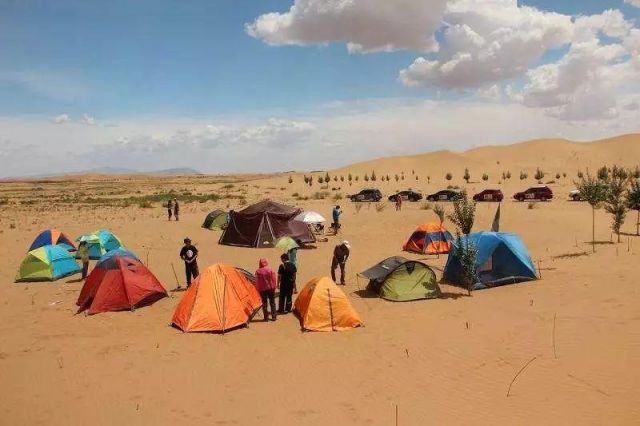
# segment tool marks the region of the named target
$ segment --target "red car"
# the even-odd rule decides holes
[[[513,198],[518,201],[533,200],[545,201],[553,199],[553,192],[549,187],[545,186],[538,186],[536,187],[531,187],[525,191],[514,194]]]
[[[486,189],[478,193],[473,196],[473,200],[477,202],[501,202],[504,197],[502,191],[499,189]]]

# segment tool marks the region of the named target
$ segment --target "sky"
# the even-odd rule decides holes
[[[0,0],[0,176],[19,176],[116,167],[145,171],[188,166],[207,173],[261,172],[331,168],[371,158],[443,149],[462,150],[481,145],[510,143],[549,136],[585,141],[640,130],[640,0],[526,0],[189,0],[109,0]]]

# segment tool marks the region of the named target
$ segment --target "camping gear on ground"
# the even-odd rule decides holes
[[[317,224],[325,222],[327,220],[323,216],[316,212],[310,211],[303,211],[293,218],[293,220],[309,224]]]
[[[224,229],[227,225],[228,221],[228,215],[225,211],[217,209],[209,213],[206,217],[202,225],[202,228],[213,230],[220,230]]]
[[[243,273],[234,267],[226,264],[216,263],[206,268],[192,283],[177,306],[172,319],[173,325],[185,332],[225,332],[247,324],[262,305],[259,293]]]
[[[150,305],[158,300],[167,296],[166,290],[154,275],[138,260],[132,257],[120,256],[112,256],[98,263],[87,278],[76,303],[79,307],[78,313],[86,310],[89,315],[102,312],[128,310]]]
[[[288,252],[290,250],[295,248],[299,248],[299,246],[296,242],[295,240],[290,237],[283,237],[278,239],[274,247]]]
[[[438,298],[441,294],[440,289],[436,280],[436,274],[429,266],[421,262],[409,260],[403,257],[396,256],[388,258],[379,263],[367,270],[359,274],[364,277],[369,279],[369,283],[368,288],[378,294],[382,298],[392,301],[408,301],[422,299]]]
[[[309,281],[299,293],[294,304],[294,309],[300,320],[302,329],[309,331],[345,331],[363,325],[359,316],[353,308],[349,299],[341,289],[329,277],[318,277]]]
[[[449,253],[453,239],[452,235],[441,224],[429,223],[425,223],[417,228],[403,247],[403,250],[421,254],[444,254]]]
[[[99,258],[97,262],[97,265],[115,256],[119,256],[132,258],[138,260],[140,260],[136,254],[129,250],[125,248],[121,247],[106,253]]]
[[[63,246],[57,245],[47,245],[28,252],[20,266],[16,278],[16,282],[52,281],[81,272],[81,268],[70,253]]]
[[[507,233],[482,231],[461,237],[462,244],[471,243],[477,249],[476,270],[478,281],[471,288],[475,290],[503,285],[529,281],[537,279],[535,269],[526,247],[518,235]],[[457,241],[452,246],[452,250],[448,257],[444,272],[443,278],[452,284],[463,285],[463,269],[457,254]]]
[[[105,230],[100,230],[92,233],[83,235],[77,238],[76,241],[79,242],[86,241],[89,249],[89,258],[93,260],[98,260],[103,255],[110,251],[123,247],[121,240],[116,235],[109,231]]]
[[[278,238],[288,236],[298,240],[303,244],[315,242],[315,238],[307,224],[293,220],[302,210],[296,208],[277,203],[269,200],[265,200],[237,212],[232,210],[229,214],[229,222],[220,239],[219,244],[243,247],[272,247]]]
[[[75,251],[76,248],[71,239],[67,235],[56,229],[48,229],[43,231],[35,238],[28,251],[31,251],[44,246],[49,245],[56,245],[60,246],[64,248],[68,251]]]

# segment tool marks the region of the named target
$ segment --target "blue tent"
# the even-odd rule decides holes
[[[115,256],[128,257],[133,259],[140,260],[137,255],[136,255],[131,251],[127,249],[123,248],[118,248],[108,252],[100,257],[97,263],[98,266],[103,262]]]
[[[533,280],[537,279],[535,269],[526,247],[518,235],[498,232],[477,232],[462,237],[462,245],[469,241],[477,248],[476,267],[478,282],[471,288],[475,290]],[[462,284],[463,280],[462,267],[456,254],[458,241],[455,241],[445,267],[443,277],[447,281],[453,284]]]
[[[28,253],[21,264],[16,277],[17,282],[48,281],[52,281],[78,273],[82,270],[73,257],[64,247],[57,245],[45,245],[29,252]]]
[[[109,231],[104,230],[100,230],[90,234],[82,235],[75,240],[79,242],[86,242],[88,246],[90,259],[95,260],[101,259],[99,258],[108,252],[116,249],[122,247],[122,244],[120,240],[116,235]],[[78,253],[75,257],[79,257]]]

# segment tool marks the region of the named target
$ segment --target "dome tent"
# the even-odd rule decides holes
[[[302,329],[309,331],[342,331],[361,326],[362,322],[358,314],[353,308],[349,299],[339,287],[329,277],[318,277],[309,281],[299,293],[294,304],[294,309],[300,320]]]
[[[478,280],[471,288],[475,290],[528,281],[537,280],[535,268],[526,247],[518,235],[508,233],[483,231],[461,237],[463,245],[469,242],[477,248],[477,255],[475,264]],[[456,285],[463,285],[463,275],[462,266],[459,259],[456,255],[457,247],[455,242],[448,257],[443,276],[446,281]]]
[[[110,231],[104,230],[100,230],[89,234],[82,235],[76,239],[77,242],[81,242],[85,241],[87,243],[89,250],[89,257],[93,260],[98,260],[102,256],[108,252],[123,247],[121,240],[114,234]],[[75,257],[79,257],[78,253]]]
[[[213,230],[220,230],[225,228],[228,222],[228,215],[225,211],[217,209],[211,212],[207,215],[202,225],[202,228]]]
[[[44,246],[49,245],[58,245],[64,248],[69,251],[75,251],[76,248],[71,239],[67,235],[56,229],[48,229],[41,232],[34,240],[29,249],[31,251]]]
[[[55,245],[47,245],[28,252],[21,264],[16,277],[16,282],[52,281],[78,273],[82,270],[73,257],[64,247]]]
[[[368,288],[380,295],[381,298],[392,301],[408,301],[422,299],[438,298],[441,294],[434,271],[427,265],[421,262],[415,261],[411,261],[405,258],[396,256],[388,258],[375,265],[369,269],[359,274],[364,277],[369,279],[369,283]]]
[[[421,254],[444,254],[449,253],[453,239],[452,235],[441,224],[429,223],[425,223],[417,228],[410,237],[408,241],[403,245],[403,250]]]

